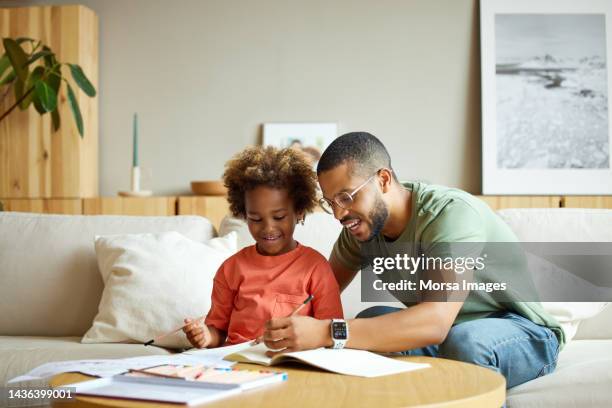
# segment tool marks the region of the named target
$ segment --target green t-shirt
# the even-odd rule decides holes
[[[484,248],[479,244],[494,243],[518,243],[517,237],[506,223],[489,208],[487,204],[466,192],[461,190],[418,182],[404,183],[404,187],[412,192],[412,213],[408,224],[402,233],[394,242],[407,247],[404,252],[416,257],[420,254],[430,257],[443,257],[450,255],[448,243],[474,243],[474,251],[478,252]],[[495,312],[510,311],[525,317],[535,323],[549,328],[554,332],[562,349],[565,342],[565,334],[559,323],[533,297],[510,290],[504,293],[503,301],[485,291],[478,290],[470,292],[457,317],[454,324],[485,317]],[[347,229],[343,229],[333,248],[333,256],[349,270],[361,269],[363,245],[381,256],[394,256],[389,249],[389,241],[381,233],[368,243],[360,243]],[[522,284],[531,280],[527,276],[526,259],[521,253],[510,253],[504,259],[498,257],[497,261],[487,262],[482,273],[474,274],[474,282],[494,282],[514,279]],[[411,306],[415,304],[404,301],[405,306]],[[501,248],[511,248],[513,244],[502,244],[507,246]]]

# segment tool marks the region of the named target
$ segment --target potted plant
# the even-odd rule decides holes
[[[32,105],[41,116],[50,112],[54,131],[58,130],[60,126],[60,116],[58,110],[58,97],[62,83],[66,84],[68,101],[80,136],[84,136],[83,120],[76,96],[73,88],[63,72],[62,68],[68,68],[75,84],[88,96],[93,98],[96,94],[96,90],[79,65],[75,64],[59,62],[54,52],[40,41],[29,38],[22,37],[17,39],[6,38],[2,40],[5,52],[0,58],[0,103],[12,93],[15,97],[14,103],[4,112],[0,113],[0,123],[15,109],[26,110]]]

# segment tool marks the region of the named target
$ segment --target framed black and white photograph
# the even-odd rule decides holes
[[[559,1],[555,0],[480,0],[481,22],[482,124],[483,194],[612,194],[611,142],[612,128],[610,117],[612,38],[612,0]]]

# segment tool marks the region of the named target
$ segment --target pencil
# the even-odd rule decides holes
[[[298,307],[290,314],[290,316],[294,316],[314,298],[314,295],[310,294],[307,299]]]
[[[204,319],[205,317],[206,316],[201,316],[201,317],[189,323],[187,323],[169,332],[163,334],[148,341],[144,343],[144,346],[148,346],[160,340],[181,330],[187,326],[193,323],[198,322]]]

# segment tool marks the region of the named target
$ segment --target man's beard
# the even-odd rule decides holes
[[[363,242],[369,242],[373,240],[382,230],[388,217],[388,210],[384,202],[381,197],[377,195],[375,204],[373,209],[369,212],[369,217],[371,221],[371,231],[370,236]]]

